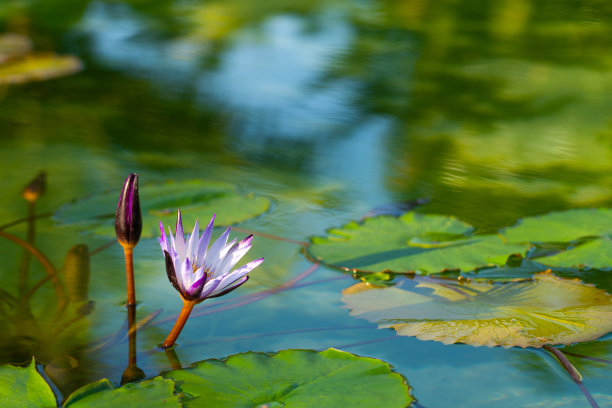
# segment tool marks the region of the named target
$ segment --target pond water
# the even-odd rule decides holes
[[[574,208],[607,207],[612,204],[612,51],[612,7],[609,2],[592,0],[479,2],[410,0],[280,2],[276,1],[89,1],[3,0],[0,4],[0,32],[29,36],[36,51],[77,56],[84,66],[80,72],[60,78],[9,85],[0,81],[0,224],[8,224],[29,214],[21,190],[40,171],[47,172],[47,191],[36,203],[36,213],[46,215],[36,221],[35,246],[60,268],[69,249],[83,242],[92,252],[88,299],[95,301],[94,311],[63,329],[54,325],[55,292],[52,283],[43,284],[31,299],[29,315],[14,317],[3,303],[0,363],[24,363],[35,354],[64,397],[77,387],[104,377],[118,385],[128,362],[128,340],[121,335],[126,318],[123,249],[111,237],[94,231],[90,225],[62,217],[59,209],[105,191],[117,196],[128,173],[139,173],[141,191],[169,181],[203,180],[229,183],[246,196],[265,197],[271,204],[265,212],[235,224],[232,238],[256,233],[249,259],[267,258],[245,285],[229,296],[200,303],[178,340],[177,354],[183,365],[251,350],[272,352],[284,349],[339,349],[384,360],[405,377],[422,407],[531,407],[590,406],[579,388],[547,353],[535,349],[475,347],[417,340],[350,316],[341,299],[342,291],[356,282],[350,273],[313,263],[305,256],[302,243],[374,212],[400,212],[415,207],[419,213],[452,215],[474,226],[476,233],[492,233],[527,216]],[[138,365],[149,378],[171,368],[165,354],[156,349],[171,328],[182,303],[167,278],[158,240],[144,237],[134,251],[139,318],[156,317],[137,333]],[[612,406],[610,364],[574,359],[588,389],[600,406]],[[0,241],[2,291],[19,296],[19,275],[26,255],[13,241]],[[605,338],[577,346],[581,354],[612,361],[612,338]],[[611,292],[612,280],[605,271],[591,271],[575,276]],[[45,271],[35,259],[29,260],[29,287],[45,277]],[[297,287],[264,296],[241,298],[301,278]],[[29,227],[24,221],[1,230],[25,239]],[[201,213],[201,223],[213,215]]]

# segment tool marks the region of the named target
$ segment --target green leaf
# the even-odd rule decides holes
[[[340,229],[331,230],[328,238],[314,237],[307,251],[312,257],[326,264],[352,270],[372,272],[389,271],[398,273],[415,272],[423,274],[434,273],[451,269],[471,270],[478,267],[503,265],[511,254],[526,252],[527,245],[507,244],[499,236],[489,235],[467,237],[463,235],[470,231],[470,226],[452,217],[436,215],[425,215],[409,212],[398,218],[383,216],[367,219],[361,224],[352,222]]]
[[[42,54],[32,54],[25,57],[0,65],[0,85],[7,84],[16,84],[34,81],[41,81],[64,76],[79,72],[82,68],[82,64],[80,60],[73,56],[61,56]]]
[[[600,269],[608,269],[612,267],[612,241],[607,238],[593,240],[559,253],[549,256],[533,259],[536,261],[545,265],[561,267],[590,267]]]
[[[359,283],[345,290],[342,299],[353,315],[377,323],[380,328],[394,328],[399,335],[414,336],[422,340],[435,340],[445,344],[463,343],[475,346],[540,347],[546,344],[569,344],[597,339],[612,330],[612,296],[601,290],[578,281],[560,278],[544,271],[535,275],[533,279],[503,283],[475,282],[447,282],[441,279],[427,278],[417,286],[432,289],[430,293],[394,287],[388,288],[377,288],[363,283]]]
[[[207,360],[194,364],[192,368],[167,372],[163,375],[176,381],[178,389],[192,398],[183,402],[186,407],[234,408],[251,407],[289,407],[293,408],[330,407],[349,407],[354,408],[379,407],[382,400],[386,408],[405,407],[411,403],[410,389],[402,376],[392,372],[388,364],[376,359],[359,357],[349,353],[333,349],[320,352],[305,350],[285,350],[272,354],[250,352],[231,356],[225,360]]]
[[[229,225],[249,219],[268,210],[271,202],[266,198],[239,194],[234,186],[226,183],[195,180],[181,182],[139,186],[139,192],[143,223],[142,237],[159,236],[159,221],[175,230],[177,209],[181,210],[185,230],[190,231],[197,217],[201,223],[206,223],[216,213],[215,226]],[[98,235],[115,237],[114,222],[115,211],[119,195],[119,188],[115,191],[111,191],[82,199],[61,208],[55,215],[62,221],[68,223],[83,223],[92,228]]]
[[[31,362],[27,367],[19,367],[8,365],[4,365],[0,366],[0,397],[1,405],[5,407],[31,407],[35,408],[56,406],[56,399],[50,387],[41,375],[37,372],[34,359]]]
[[[554,212],[541,216],[525,218],[519,221],[517,225],[508,228],[502,232],[509,242],[567,242],[576,240],[582,237],[593,236],[600,236],[612,234],[612,210],[604,208],[597,209],[576,209],[560,212]]]
[[[146,406],[148,408],[162,408],[181,407],[178,395],[174,395],[174,381],[160,377],[156,377],[152,379],[135,383],[129,383],[119,388],[114,388],[106,378],[93,383],[83,386],[72,393],[65,402],[64,407],[69,408],[90,407],[95,408],[120,407],[125,408]]]

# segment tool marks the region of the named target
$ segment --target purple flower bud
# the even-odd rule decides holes
[[[116,212],[115,223],[116,236],[120,244],[125,247],[134,247],[138,242],[140,238],[142,230],[142,220],[139,202],[138,189],[138,175],[132,172],[125,181],[119,200]]]

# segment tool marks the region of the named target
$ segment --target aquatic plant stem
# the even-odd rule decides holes
[[[128,245],[122,245],[124,250],[126,270],[127,301],[128,306],[136,305],[135,288],[134,278],[133,263],[133,247]]]
[[[543,348],[552,354],[558,360],[561,365],[569,374],[574,381],[579,387],[592,407],[595,408],[599,408],[598,404],[593,398],[589,391],[587,390],[582,381],[582,376],[578,371],[563,353],[558,349],[548,344],[544,344]]]
[[[161,346],[164,349],[166,349],[173,346],[175,342],[183,328],[196,303],[193,301],[183,299],[183,306],[181,311],[174,326],[164,342]]]
[[[18,289],[20,296],[23,296],[27,291],[30,260],[32,255],[29,251],[25,250],[23,254],[22,261],[20,265],[19,277],[18,282]],[[35,214],[35,206],[34,201],[28,201],[28,223],[27,242],[33,246],[35,241],[35,224],[34,220]]]
[[[259,232],[248,229],[232,226],[232,229],[235,231],[241,232],[264,238],[286,242],[306,247],[309,245],[308,242],[299,241],[267,233]]]
[[[46,256],[36,248],[27,242],[18,237],[0,230],[0,236],[10,240],[26,249],[28,251],[39,261],[47,273],[55,288],[56,294],[58,301],[58,314],[64,310],[67,304],[65,293],[60,281],[59,280],[57,271]]]
[[[13,226],[30,220],[35,219],[45,218],[53,216],[54,212],[45,212],[47,213],[42,213],[37,215],[21,218],[2,225],[0,225],[0,230],[3,230]]]

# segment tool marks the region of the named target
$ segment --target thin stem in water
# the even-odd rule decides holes
[[[129,306],[136,305],[135,288],[134,278],[133,263],[133,247],[125,245],[127,246],[123,246],[124,250],[125,257],[126,273],[127,297],[127,305]]]
[[[578,371],[568,359],[561,351],[554,347],[548,344],[544,344],[543,348],[552,354],[558,360],[561,365],[569,374],[574,381],[578,386],[585,396],[587,400],[593,408],[599,408],[598,404],[593,398],[589,391],[587,390],[582,381],[582,376]]]
[[[58,301],[58,315],[66,308],[67,301],[63,287],[57,275],[57,271],[45,255],[32,245],[18,237],[0,230],[0,236],[10,240],[21,246],[31,253],[41,264],[47,273],[55,288],[56,294]]]

